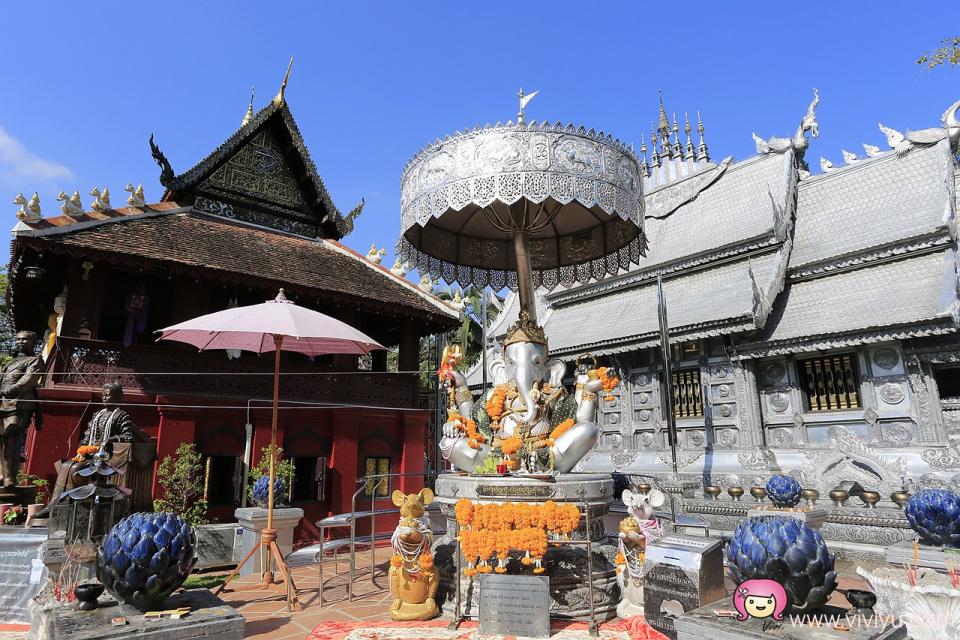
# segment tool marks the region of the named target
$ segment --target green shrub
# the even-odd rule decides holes
[[[206,517],[208,505],[204,497],[204,465],[203,458],[193,443],[181,443],[173,456],[165,456],[160,465],[157,474],[159,483],[164,490],[164,498],[154,500],[154,510],[158,512],[171,512],[178,516],[195,528],[208,522]]]

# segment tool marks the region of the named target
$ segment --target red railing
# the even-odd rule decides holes
[[[153,394],[182,394],[223,397],[268,399],[272,397],[273,354],[256,355],[244,352],[239,359],[228,360],[224,351],[202,352],[177,345],[134,345],[126,349],[120,343],[60,337],[45,383],[49,387],[95,389],[107,382],[118,381],[127,389]],[[285,355],[282,367],[280,394],[286,400],[324,402],[387,407],[415,407],[418,403],[418,380],[416,374],[372,372],[339,372],[315,363],[294,360]]]

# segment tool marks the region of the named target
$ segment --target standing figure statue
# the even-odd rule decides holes
[[[123,388],[119,382],[104,384],[102,392],[102,401],[104,406],[90,419],[84,432],[75,458],[58,463],[57,480],[47,509],[38,514],[38,518],[46,517],[50,508],[55,506],[63,492],[74,485],[77,468],[94,456],[98,454],[121,474],[126,472],[127,463],[131,461],[130,447],[121,447],[117,445],[149,442],[147,434],[137,427],[130,416],[121,406],[123,399]]]
[[[445,459],[458,468],[468,472],[489,467],[487,460],[501,451],[511,464],[521,460],[528,462],[532,454],[538,457],[534,466],[568,474],[598,440],[599,430],[595,423],[600,392],[619,383],[604,370],[578,366],[575,393],[570,396],[561,384],[567,367],[561,360],[548,358],[547,340],[543,331],[527,313],[521,312],[519,320],[506,332],[502,354],[492,360],[489,369],[496,386],[488,393],[484,403],[475,404],[463,375],[450,366],[442,367],[440,374],[450,388],[451,406],[448,421],[444,424],[440,448]]]
[[[39,355],[35,355],[36,333],[29,331],[19,331],[15,337],[15,353],[13,359],[0,370],[0,415],[2,422],[0,429],[0,468],[4,486],[12,486],[16,484],[20,463],[20,454],[30,422],[36,410],[36,391],[42,371],[42,361]]]

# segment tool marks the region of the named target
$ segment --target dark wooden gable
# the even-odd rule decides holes
[[[175,176],[165,157],[151,141],[154,157],[162,168],[161,183],[168,189],[163,199],[191,205],[198,211],[268,228],[273,228],[302,236],[339,239],[350,232],[358,210],[345,217],[337,209],[317,173],[295,121],[285,103],[272,102],[238,130],[212,153],[185,173]]]

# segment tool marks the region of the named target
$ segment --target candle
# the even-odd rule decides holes
[[[919,542],[919,538],[915,538],[914,545],[914,569],[918,568],[918,558]]]

